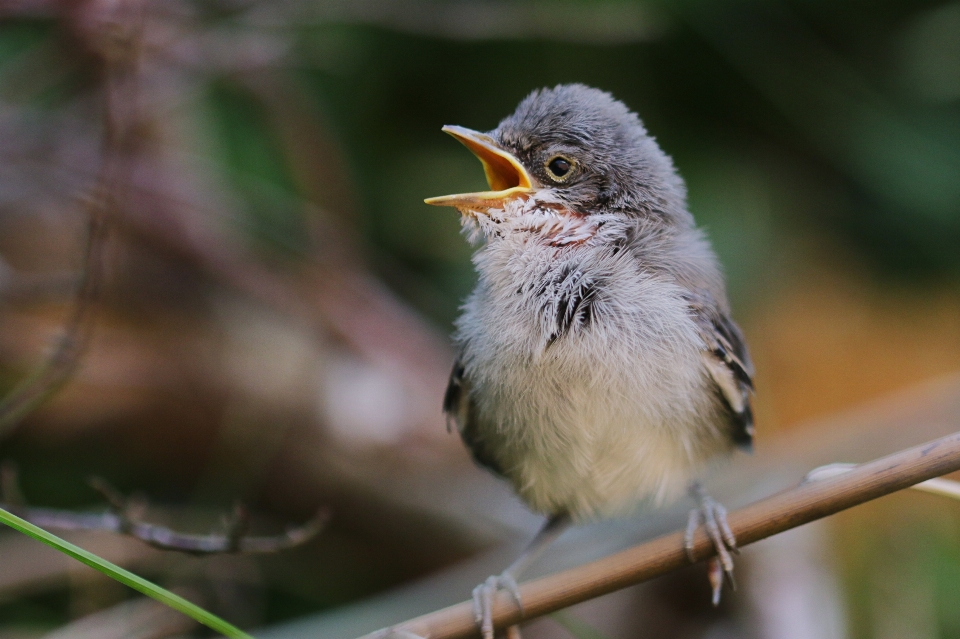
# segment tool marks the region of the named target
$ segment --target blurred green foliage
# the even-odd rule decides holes
[[[577,81],[607,89],[635,109],[672,156],[689,185],[692,210],[711,237],[728,269],[735,298],[743,300],[782,265],[770,247],[787,247],[798,229],[835,238],[886,273],[913,278],[956,278],[960,268],[960,125],[959,55],[951,26],[960,22],[958,5],[900,0],[866,4],[813,2],[679,2],[648,5],[658,29],[615,44],[505,39],[476,41],[397,32],[383,27],[343,24],[305,24],[282,32],[292,52],[287,65],[337,139],[350,169],[354,194],[363,214],[362,229],[378,249],[373,256],[390,282],[439,322],[447,324],[472,282],[468,248],[455,237],[459,228],[453,212],[432,210],[420,202],[425,196],[480,187],[483,178],[474,159],[438,131],[447,122],[489,130],[532,88]],[[278,146],[268,107],[230,78],[210,77],[207,108],[216,139],[209,161],[224,170],[245,210],[238,218],[252,235],[284,251],[306,252],[303,211],[296,204],[297,188]],[[0,62],[61,35],[42,21],[10,21],[0,24]],[[207,6],[211,25],[230,28],[233,13],[214,3]]]
[[[954,639],[960,637],[960,610],[956,604],[960,595],[960,545],[957,540],[960,529],[960,512],[949,503],[940,509],[931,497],[916,498],[912,495],[900,495],[865,507],[862,511],[844,516],[843,522],[859,519],[858,525],[839,527],[841,546],[844,550],[843,574],[848,602],[850,635],[853,639],[902,636]]]
[[[918,82],[951,82],[960,69],[937,65],[955,46],[944,36],[938,44],[916,35],[940,10],[935,3],[893,2],[865,5],[806,2],[671,3],[658,7],[667,26],[654,41],[611,45],[533,41],[465,42],[399,34],[375,28],[337,26],[303,30],[300,42],[308,50],[329,39],[336,43],[329,68],[315,68],[305,60],[299,74],[337,131],[353,165],[370,238],[392,259],[446,301],[446,306],[425,309],[443,322],[452,317],[452,304],[470,288],[470,270],[464,266],[466,250],[453,239],[457,221],[420,205],[420,196],[479,188],[483,176],[471,157],[438,132],[440,124],[455,123],[479,129],[493,128],[531,88],[578,81],[608,89],[638,112],[676,162],[689,185],[692,211],[707,229],[729,271],[733,292],[740,301],[780,269],[798,231],[829,238],[875,265],[880,273],[914,279],[955,279],[960,270],[960,118],[957,99],[930,85],[925,93],[910,88]],[[936,79],[915,66],[942,69]]]
[[[209,106],[210,117],[219,145],[215,159],[227,175],[243,209],[237,212],[237,219],[253,237],[269,247],[304,254],[308,249],[306,231],[301,209],[291,205],[291,199],[297,197],[297,191],[278,141],[271,128],[270,113],[256,99],[225,79],[216,79],[210,83]]]

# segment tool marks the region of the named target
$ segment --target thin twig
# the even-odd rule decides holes
[[[836,476],[803,483],[797,487],[777,494],[730,514],[729,523],[741,547],[751,543],[925,481],[960,469],[960,432],[856,467]],[[524,608],[523,614],[508,593],[498,593],[493,606],[493,620],[496,628],[504,628],[653,578],[689,564],[684,548],[682,531],[656,539],[598,561],[523,584],[520,589]],[[362,639],[382,639],[415,635],[431,639],[478,638],[479,632],[474,620],[471,602],[464,602],[368,635]],[[697,531],[692,555],[697,562],[715,555],[712,543],[702,529]]]
[[[145,499],[128,497],[101,478],[91,478],[90,483],[108,502],[110,509],[107,513],[87,513],[26,506],[19,488],[15,464],[4,462],[0,467],[0,493],[3,497],[0,507],[37,526],[63,530],[106,531],[133,537],[155,548],[201,555],[233,553],[254,554],[275,553],[304,544],[322,531],[330,517],[328,509],[322,509],[302,525],[288,529],[282,534],[270,536],[249,536],[250,516],[245,507],[238,503],[227,523],[227,531],[223,534],[200,535],[178,532],[167,527],[142,521],[139,514],[148,506]]]
[[[912,489],[960,501],[960,482],[941,478],[934,478],[909,487]],[[856,464],[848,463],[834,463],[816,468],[808,473],[804,478],[804,482],[816,481],[846,473],[858,466]]]
[[[91,202],[89,206],[89,225],[82,281],[75,298],[74,309],[64,327],[64,331],[52,354],[31,374],[19,383],[0,403],[0,438],[12,430],[21,420],[62,387],[72,376],[89,341],[93,325],[95,301],[98,297],[102,279],[102,258],[107,237],[107,224],[100,203]]]
[[[128,518],[113,512],[99,513],[85,513],[43,508],[21,507],[0,503],[0,507],[42,528],[66,530],[92,530],[112,532],[133,537],[155,548],[201,555],[230,553],[259,554],[275,553],[304,544],[322,531],[329,519],[329,512],[325,509],[318,511],[310,520],[279,535],[267,536],[246,536],[234,537],[230,533],[201,535],[178,532],[167,527]]]
[[[22,419],[59,390],[73,375],[90,340],[94,323],[96,302],[100,295],[104,273],[104,254],[108,236],[108,220],[115,217],[128,176],[122,155],[131,135],[135,132],[137,52],[135,44],[139,36],[140,21],[128,19],[125,24],[116,23],[97,34],[104,49],[103,61],[106,80],[104,84],[103,147],[101,164],[95,186],[85,202],[85,210],[88,220],[88,231],[80,285],[77,290],[72,313],[65,324],[63,334],[50,356],[37,369],[18,384],[0,403],[0,438],[9,433]]]

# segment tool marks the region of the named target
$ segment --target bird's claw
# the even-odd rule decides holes
[[[694,486],[694,493],[699,502],[699,508],[691,510],[684,540],[684,547],[689,560],[694,562],[694,538],[697,527],[702,522],[717,554],[709,563],[709,576],[712,589],[712,601],[715,606],[719,604],[724,577],[730,582],[732,589],[736,589],[733,573],[734,562],[731,554],[739,554],[735,537],[728,523],[726,510],[720,503],[703,493],[699,486]]]
[[[712,591],[711,602],[714,607],[718,606],[720,602],[721,593],[724,577],[724,571],[716,556],[708,560],[708,578]]]
[[[519,587],[514,577],[508,571],[498,575],[490,576],[473,590],[473,604],[474,618],[482,633],[483,639],[494,639],[494,634],[492,610],[493,601],[498,591],[503,590],[508,592],[523,614],[523,605]]]

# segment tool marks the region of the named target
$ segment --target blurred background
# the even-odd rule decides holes
[[[457,437],[446,432],[439,408],[452,358],[447,335],[474,276],[455,211],[424,206],[423,197],[480,189],[484,178],[477,160],[439,129],[448,123],[487,131],[533,88],[578,81],[608,90],[636,110],[687,180],[691,210],[711,239],[726,269],[735,316],[745,331],[757,366],[757,449],[717,474],[711,490],[732,507],[796,482],[813,465],[835,461],[861,461],[950,432],[960,423],[960,165],[960,2],[894,0],[649,0],[456,0],[0,0],[0,389],[15,399],[0,410],[0,458],[15,463],[27,504],[76,511],[104,511],[106,501],[87,484],[93,475],[143,499],[142,518],[193,532],[219,531],[237,499],[251,509],[253,530],[271,535],[329,508],[329,527],[307,544],[275,555],[196,557],[153,550],[134,540],[106,533],[69,533],[69,539],[181,593],[261,637],[351,637],[467,598],[473,585],[503,568],[540,523],[499,482],[472,466]],[[737,567],[741,588],[714,611],[702,565],[532,623],[524,633],[533,638],[960,638],[960,506],[902,493],[746,549]],[[185,619],[11,531],[0,532],[0,637],[209,637]],[[685,506],[572,531],[542,563],[542,572],[587,560],[683,525]]]

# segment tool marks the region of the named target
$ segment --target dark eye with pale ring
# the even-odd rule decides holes
[[[572,161],[561,156],[557,156],[549,160],[546,167],[551,177],[561,181],[568,177],[573,167]]]

